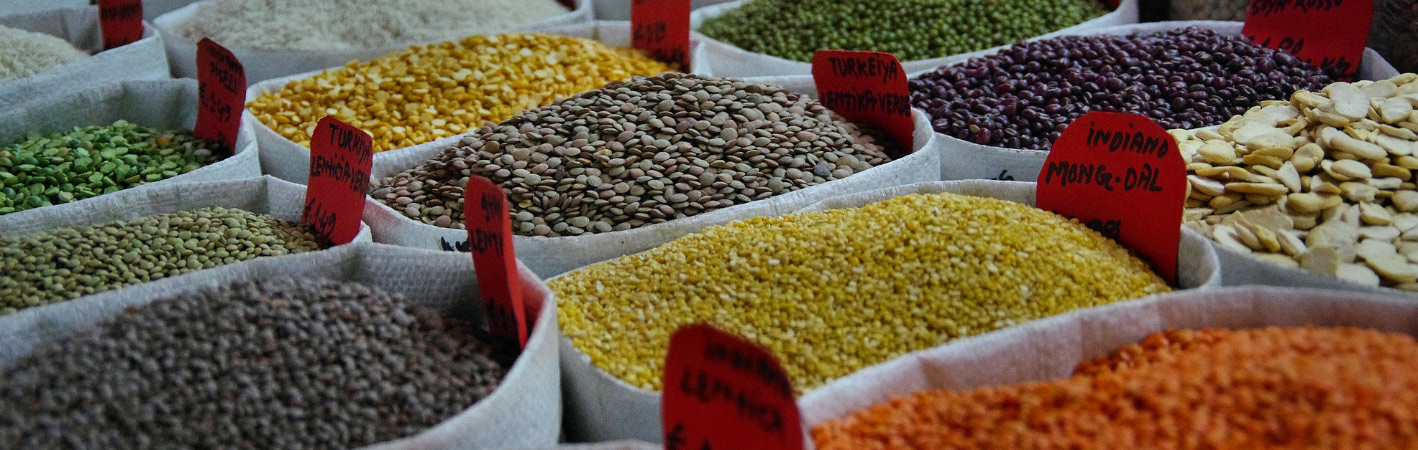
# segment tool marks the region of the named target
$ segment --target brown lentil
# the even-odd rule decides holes
[[[287,83],[280,91],[263,94],[246,105],[252,114],[277,133],[308,148],[316,123],[327,114],[372,133],[375,152],[398,149],[464,133],[489,122],[499,122],[527,109],[549,104],[557,99],[637,75],[653,75],[671,68],[635,50],[612,48],[591,40],[552,35],[517,34],[471,36],[460,41],[416,46],[365,63],[353,62],[342,68],[322,71],[319,75]]]
[[[416,434],[461,412],[493,391],[507,371],[492,359],[491,348],[477,338],[471,323],[449,318],[373,287],[324,279],[278,277],[192,291],[127,310],[110,319],[40,347],[0,370],[0,440],[15,448],[117,449],[122,448],[354,448]]]
[[[375,185],[372,196],[409,218],[442,227],[463,228],[463,189],[470,175],[484,176],[501,185],[508,196],[516,234],[538,236],[568,236],[629,229],[668,221],[769,197],[850,176],[890,160],[876,139],[813,100],[777,87],[730,79],[671,73],[614,83],[522,114],[495,126],[484,127],[429,162],[390,176]]]
[[[0,316],[23,309],[63,301],[99,292],[244,260],[317,250],[329,247],[329,241],[309,226],[277,219],[269,215],[231,208],[210,207],[199,209],[85,226],[68,227],[12,237],[0,237],[0,307]]]
[[[1160,332],[1103,358],[1080,364],[1074,377],[1064,380],[961,391],[933,390],[895,399],[814,428],[812,434],[818,449],[1160,448],[1413,448],[1418,445],[1418,384],[1418,344],[1411,336],[1360,329],[1311,327],[1240,330],[1203,329]]]
[[[1165,282],[1126,249],[1068,218],[1013,202],[952,194],[919,194],[900,197],[856,208],[756,218],[713,227],[648,251],[589,266],[548,282],[560,300],[559,317],[564,334],[600,368],[640,388],[659,390],[668,337],[683,324],[708,323],[764,345],[780,358],[796,389],[806,391],[857,370],[912,351],[934,347],[945,342],[1076,309],[1140,297],[1170,290]]]

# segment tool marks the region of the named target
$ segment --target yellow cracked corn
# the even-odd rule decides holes
[[[672,69],[633,49],[615,48],[590,40],[555,35],[515,33],[511,34],[471,36],[460,41],[416,46],[364,63],[353,62],[341,68],[322,71],[319,75],[290,82],[279,91],[261,95],[246,106],[261,122],[283,136],[308,148],[315,124],[327,114],[372,133],[375,152],[411,146],[467,132],[489,122],[500,122],[522,111],[550,104],[556,99],[640,75],[655,75]]]
[[[800,394],[857,370],[912,351],[933,347],[953,340],[1072,310],[1168,291],[1165,281],[1120,245],[1063,216],[1013,202],[952,194],[915,194],[854,208],[753,219],[712,227],[648,251],[589,266],[548,283],[561,301],[559,319],[566,336],[600,368],[634,385],[658,391],[669,337],[679,326],[706,322],[766,346],[780,358]]]

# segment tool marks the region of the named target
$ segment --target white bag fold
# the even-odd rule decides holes
[[[263,150],[262,165],[264,172],[289,181],[303,184],[307,182],[309,167],[309,148],[284,137],[258,119],[248,111],[243,111],[243,120],[252,123],[259,147]],[[525,31],[531,33],[554,34],[597,41],[612,47],[631,47],[630,22],[595,21],[583,23],[535,27]],[[402,159],[404,155],[435,155],[440,151],[460,141],[463,135],[456,135],[412,146],[375,153],[376,165],[382,160]],[[252,101],[263,94],[277,92],[290,82],[315,76],[324,70],[340,67],[343,63],[331,67],[262,81],[249,87],[247,91],[247,102]],[[420,162],[431,157],[416,156]],[[692,49],[699,43],[692,39],[691,44]]]
[[[616,20],[627,21],[631,19],[631,13],[633,0],[597,0],[595,3],[595,18],[598,20]],[[728,2],[734,0],[691,0],[691,10]]]
[[[0,113],[33,102],[41,102],[54,96],[88,88],[93,85],[113,81],[170,78],[167,55],[162,51],[163,44],[155,28],[145,21],[143,35],[138,41],[104,52],[97,5],[82,7],[49,9],[10,15],[0,16],[0,25],[54,36],[67,41],[79,50],[89,53],[90,57],[46,70],[28,77],[0,81]]]
[[[689,217],[627,230],[566,237],[513,236],[519,259],[540,276],[549,277],[590,264],[649,249],[706,227],[752,217],[784,214],[820,200],[849,193],[932,180],[938,176],[939,160],[932,133],[921,111],[913,111],[914,126],[914,153],[848,177],[765,199],[737,205]],[[414,220],[370,197],[363,218],[373,229],[376,242],[421,248],[452,250],[466,245],[466,230],[439,227]],[[405,151],[380,159],[377,153],[371,176],[376,181],[435,158],[446,146],[420,146],[417,151]],[[817,97],[811,77],[754,78],[753,82],[782,86],[792,92]]]
[[[130,306],[141,305],[193,289],[213,287],[241,280],[258,279],[276,276],[319,277],[360,283],[403,295],[409,301],[440,310],[445,314],[484,323],[476,276],[470,255],[427,251],[374,244],[365,242],[342,246],[323,251],[257,259],[204,270],[23,311],[0,319],[0,367],[32,351],[35,346],[55,340],[112,316]],[[561,420],[560,378],[556,358],[558,330],[555,299],[536,275],[519,265],[528,316],[536,318],[526,347],[494,392],[453,417],[414,436],[364,447],[381,450],[424,449],[466,449],[553,446],[557,441]],[[265,177],[274,185],[288,183]]]
[[[451,33],[447,38],[385,47],[355,50],[317,50],[253,48],[230,43],[218,42],[233,53],[244,66],[247,83],[251,84],[270,79],[332,67],[342,66],[352,61],[367,61],[413,45],[433,43],[463,38]],[[200,39],[191,39],[178,35],[172,31],[177,25],[191,20],[206,1],[192,3],[165,14],[152,21],[162,38],[168,57],[171,61],[173,75],[178,77],[195,78],[197,73],[196,62],[197,44]],[[592,0],[576,0],[576,8],[565,13],[515,28],[519,30],[554,25],[579,23],[592,20],[593,11]],[[315,27],[321,18],[310,18]],[[468,14],[477,14],[470,10]]]
[[[634,386],[593,365],[588,355],[576,348],[570,339],[563,337],[560,341],[561,362],[563,371],[567,434],[570,439],[581,441],[600,441],[631,439],[652,442],[661,442],[660,412],[660,393]],[[965,181],[920,183],[839,196],[801,208],[794,212],[807,212],[856,207],[908,194],[946,192],[1007,200],[1033,206],[1034,202],[1035,183],[984,181]],[[1217,257],[1203,237],[1184,228],[1179,244],[1178,268],[1180,288],[1188,290],[1206,289],[1216,286],[1219,278]],[[964,340],[956,340],[942,346],[905,355],[860,370],[856,373],[879,373],[883,367],[899,365],[899,360],[912,358],[919,353],[952,348]],[[823,387],[804,394],[800,403],[823,396],[820,391],[833,388],[833,395],[849,395],[835,388],[842,381],[833,381]],[[1020,328],[1015,326],[981,335],[988,336]],[[857,379],[859,375],[853,374],[842,379]],[[1116,304],[1130,304],[1137,300],[1128,300]],[[1027,324],[1050,319],[1040,319]]]
[[[71,131],[74,127],[94,125],[106,126],[121,120],[144,126],[192,131],[196,123],[199,96],[198,83],[193,80],[162,79],[110,82],[56,97],[51,100],[0,114],[0,146],[24,139],[30,133],[46,134]],[[250,121],[243,121],[238,129],[235,154],[187,173],[133,187],[120,192],[145,189],[176,183],[241,179],[261,176],[259,155]],[[73,202],[82,205],[108,197],[113,193]]]
[[[942,149],[942,167],[941,180],[983,179],[1035,181],[1047,156],[1047,150],[1015,149],[978,144],[941,133],[936,133]],[[1243,22],[1197,21],[1172,21],[1128,25],[1047,35],[1033,40],[1044,39],[1061,35],[1124,35],[1136,33],[1154,33],[1194,26],[1227,34],[1240,35]],[[1372,49],[1366,49],[1357,74],[1357,78],[1367,80],[1387,79],[1398,74],[1397,70]],[[961,64],[970,58],[998,53],[1003,48],[998,48],[969,54],[949,64]],[[935,71],[934,67],[910,75],[914,79],[925,73]]]
[[[1181,291],[1156,295],[1143,299],[1075,311],[956,341],[949,345],[915,352],[839,379],[800,398],[804,426],[813,427],[896,397],[933,389],[963,390],[1066,378],[1080,362],[1112,353],[1121,346],[1136,343],[1149,334],[1174,329],[1222,328],[1239,329],[1273,326],[1324,326],[1359,327],[1418,336],[1418,302],[1364,294],[1320,290],[1253,286],[1249,287]]]
[[[790,60],[765,54],[752,52],[722,41],[701,35],[697,31],[707,19],[719,16],[751,0],[738,0],[697,9],[691,13],[691,29],[703,42],[695,56],[705,64],[704,69],[716,75],[744,77],[759,76],[811,75],[811,63]],[[1117,8],[1110,12],[1090,20],[1043,35],[1045,37],[1097,28],[1136,23],[1139,15],[1138,0],[1122,0]],[[976,52],[920,60],[900,61],[908,74],[967,59]],[[1004,47],[997,47],[986,51],[996,50]]]

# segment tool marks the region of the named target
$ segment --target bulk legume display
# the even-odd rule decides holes
[[[247,105],[253,115],[282,136],[308,147],[316,123],[327,114],[372,133],[375,152],[406,147],[467,132],[486,123],[503,121],[524,110],[549,104],[557,99],[637,75],[652,75],[671,70],[669,66],[654,60],[636,50],[609,47],[591,40],[543,34],[507,34],[469,37],[460,41],[413,47],[364,63],[351,63],[340,69],[327,70],[316,76],[291,82],[277,92],[263,94]]]
[[[19,141],[0,147],[0,214],[76,201],[172,177],[195,170],[220,159],[212,150],[217,144],[197,138],[186,130],[169,130],[142,126],[120,120],[110,125],[78,127],[69,132],[45,135],[33,134]]]
[[[329,247],[328,240],[306,225],[279,220],[269,215],[222,207],[210,207],[200,209],[87,226],[66,227],[32,234],[0,238],[0,309],[0,316],[23,309],[71,299],[94,293],[254,258],[312,251]]]
[[[600,368],[638,387],[659,390],[669,336],[681,325],[704,322],[766,346],[780,358],[795,388],[803,392],[855,371],[905,353],[933,347],[949,341],[1076,309],[1130,299],[1170,290],[1163,280],[1124,248],[1071,219],[1009,201],[949,194],[919,194],[900,197],[856,208],[756,218],[707,229],[656,248],[578,270],[547,283],[560,300],[559,317],[564,334]]]
[[[1090,111],[1128,112],[1148,116],[1167,128],[1197,128],[1218,124],[1266,99],[1286,98],[1297,89],[1317,89],[1332,81],[1324,72],[1285,53],[1250,44],[1243,36],[1222,35],[1210,30],[1191,27],[1163,32],[1127,35],[1071,36],[1016,44],[993,55],[976,58],[923,75],[909,82],[913,105],[930,113],[935,131],[979,144],[1012,148],[1047,150],[1069,123]]]
[[[0,440],[19,448],[353,448],[412,435],[452,417],[492,392],[507,371],[493,360],[490,347],[477,338],[470,323],[449,318],[378,289],[322,279],[274,278],[194,291],[130,309],[109,320],[41,347],[0,372]]]
[[[964,0],[752,0],[720,16],[706,19],[698,32],[750,51],[810,63],[815,52],[821,49],[868,50],[894,53],[902,61],[936,58],[1004,45],[1078,24],[1106,13],[1101,2],[1091,0],[983,1]]]
[[[30,76],[52,68],[88,57],[87,53],[76,48],[64,40],[47,34],[32,32],[0,25],[0,81]]]
[[[669,221],[842,179],[889,161],[878,132],[854,125],[809,98],[776,87],[730,79],[668,73],[653,77],[636,77],[525,112],[498,125],[483,127],[431,161],[376,182],[372,196],[410,218],[441,227],[463,228],[463,189],[470,175],[480,175],[500,184],[508,195],[515,233],[536,236],[568,236],[628,229]]]
[[[285,0],[279,1],[207,0],[186,20],[173,25],[171,32],[193,41],[208,37],[226,46],[321,51],[374,49],[505,31],[566,13],[567,9],[555,0],[422,0],[414,2],[399,0]],[[321,26],[310,26],[317,21]]]
[[[1187,214],[1190,224],[1225,247],[1250,254],[1271,263],[1300,268],[1364,284],[1418,291],[1418,191],[1412,172],[1418,168],[1418,74],[1407,73],[1387,80],[1332,83],[1319,92],[1298,91],[1287,101],[1269,101],[1222,125],[1218,130],[1172,131],[1188,164],[1190,189]]]
[[[1418,364],[1418,342],[1406,335],[1348,328],[1268,328],[1236,331],[1215,329],[1169,331],[1150,335],[1140,343],[1123,347],[1110,356],[1080,364],[1074,376],[1064,380],[961,391],[934,390],[899,398],[815,427],[811,435],[822,450],[910,448],[950,449],[1085,448],[1411,448],[1418,445],[1418,410],[1418,376],[1411,368]]]

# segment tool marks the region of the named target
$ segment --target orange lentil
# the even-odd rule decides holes
[[[1240,330],[1215,329],[1170,331],[1155,334],[1104,357],[1080,364],[1071,379],[965,391],[933,390],[894,399],[812,429],[817,449],[960,448],[1105,448],[1128,449],[1167,448],[1418,448],[1418,344],[1411,336],[1360,329],[1307,327]]]

